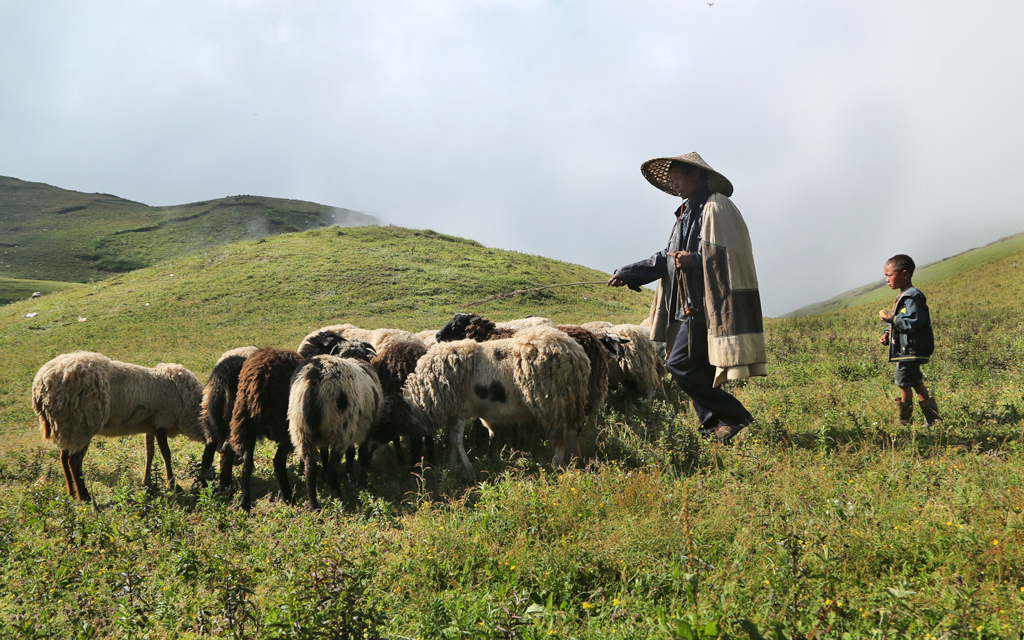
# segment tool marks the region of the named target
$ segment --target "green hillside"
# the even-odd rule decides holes
[[[358,212],[306,202],[253,196],[238,196],[176,206],[154,207],[106,194],[87,194],[0,176],[0,277],[20,279],[88,282],[200,251],[209,247],[286,232],[291,232],[331,225],[348,226],[379,224],[379,220]]]
[[[1024,233],[1019,233],[993,242],[983,247],[972,249],[928,265],[918,265],[914,278],[915,286],[926,290],[933,283],[955,274],[965,272],[977,266],[993,262],[1007,256],[1024,252]],[[803,307],[781,317],[795,317],[839,310],[869,304],[873,305],[887,301],[894,295],[880,278],[879,281],[845,292],[828,300]]]
[[[179,491],[142,486],[143,438],[95,438],[83,465],[96,507],[69,501],[55,450],[40,439],[28,399],[32,377],[40,365],[58,353],[85,348],[135,363],[182,362],[204,380],[221,351],[246,344],[292,347],[312,328],[345,321],[364,327],[437,328],[456,311],[475,310],[496,320],[538,314],[563,322],[643,320],[652,294],[588,285],[548,289],[464,308],[466,301],[549,284],[605,280],[608,274],[427,231],[374,227],[332,227],[209,248],[189,256],[0,308],[0,563],[0,637],[25,638],[520,638],[757,640],[767,638],[1020,638],[1024,633],[1024,274],[1022,251],[955,270],[926,286],[936,333],[936,355],[923,369],[944,418],[938,426],[900,425],[875,302],[834,312],[765,321],[769,377],[726,385],[758,419],[731,447],[699,439],[690,405],[667,380],[664,399],[639,400],[617,390],[580,439],[586,461],[575,468],[553,471],[543,442],[494,452],[466,437],[479,482],[465,486],[440,467],[410,476],[388,449],[374,462],[367,483],[343,478],[344,498],[315,513],[275,500],[271,445],[258,444],[252,513],[241,512],[236,496],[200,488],[195,477],[201,446],[175,438],[171,443]],[[302,487],[294,455],[288,473]]]

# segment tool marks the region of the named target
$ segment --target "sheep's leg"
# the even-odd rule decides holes
[[[570,462],[571,464],[575,461],[582,461],[582,452],[579,440],[579,431],[575,429],[570,429],[568,435],[569,442],[568,447]]]
[[[424,466],[423,449],[424,439],[416,436],[409,437],[409,443],[408,447],[410,454],[410,472],[415,474],[417,465]]]
[[[464,420],[457,420],[454,425],[450,428],[448,433],[449,439],[449,458],[448,463],[450,468],[457,472],[461,469],[461,474],[467,481],[472,482],[474,474],[472,465],[464,448],[463,444],[465,425]]]
[[[431,432],[431,434],[423,438],[424,450],[424,461],[428,464],[433,464],[436,459],[435,443],[434,436]]]
[[[155,444],[155,436],[151,433],[146,433],[146,461],[144,475],[144,486],[150,486],[152,461],[154,457],[155,451],[154,442]]]
[[[70,459],[71,453],[67,450],[61,450],[59,456],[64,475],[69,496],[80,500],[75,482],[72,469],[70,463]]]
[[[217,449],[216,443],[208,442],[205,446],[201,460],[199,476],[200,486],[205,487],[212,468],[213,459]]]
[[[326,448],[321,450],[323,461],[324,470],[328,486],[330,489],[334,498],[340,500],[341,496],[340,471],[340,460],[341,456],[338,451]]]
[[[317,494],[317,463],[315,450],[311,452],[304,449],[301,457],[304,461],[305,473],[305,480],[307,492],[308,505],[311,510],[315,510],[319,509],[319,504]],[[277,456],[275,456],[275,470],[277,466]],[[279,448],[278,453],[282,450]]]
[[[167,438],[167,434],[165,430],[158,430],[156,433],[156,440],[160,450],[165,466],[165,473],[168,488],[172,490],[176,488],[175,480],[172,468],[171,455]]]
[[[553,462],[552,464],[553,468],[558,469],[564,465],[565,459],[566,441],[570,438],[568,430],[564,430],[557,435],[557,439],[552,437],[552,442],[554,454]]]
[[[230,488],[232,479],[232,467],[234,463],[235,451],[229,443],[225,443],[220,450],[220,458],[219,469],[220,473],[219,484],[220,488],[225,490]]]
[[[241,463],[242,469],[240,473],[239,480],[241,495],[241,508],[246,511],[251,510],[251,479],[254,463],[254,458],[255,438],[246,438]]]
[[[78,499],[83,502],[90,502],[92,499],[85,485],[82,469],[83,462],[88,447],[70,455],[68,463],[72,473],[73,481],[75,486]]]
[[[292,491],[290,482],[287,471],[287,460],[292,448],[291,443],[287,441],[279,443],[277,451],[274,457],[274,469],[279,482],[282,500],[287,504],[292,504]],[[306,462],[306,473],[309,474],[309,467],[316,465],[315,457]]]

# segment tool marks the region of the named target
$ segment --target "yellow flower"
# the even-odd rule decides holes
[[[992,542],[992,546],[998,546],[999,542],[999,540],[998,539],[994,539]]]
[[[613,606],[617,606],[621,604],[621,601],[617,598],[612,601]]]
[[[591,603],[584,601],[581,606],[584,610],[588,610],[588,609],[592,608],[593,605]]]

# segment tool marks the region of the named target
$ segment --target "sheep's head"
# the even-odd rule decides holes
[[[327,330],[320,330],[307,337],[300,346],[298,350],[299,354],[306,358],[309,358],[316,355],[333,355],[349,341],[335,331]]]
[[[620,361],[624,356],[624,345],[630,341],[616,334],[606,332],[600,337],[600,341],[604,347],[609,357],[615,361]]]
[[[368,363],[373,359],[376,354],[376,350],[370,343],[363,341],[344,341],[344,343],[340,343],[335,347],[335,352],[331,354],[341,358],[347,358],[360,360]]]
[[[456,313],[452,320],[445,325],[436,333],[436,342],[446,342],[463,339],[467,338],[467,329],[474,320],[481,318],[479,315],[468,313]]]

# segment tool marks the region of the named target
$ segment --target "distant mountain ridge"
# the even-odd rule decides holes
[[[302,201],[244,195],[173,206],[154,207],[108,194],[77,192],[0,175],[0,278],[46,281],[89,282],[173,258],[192,254],[214,246],[279,234],[335,225],[343,227],[380,225],[382,220],[357,211]]]
[[[1024,254],[1024,232],[999,239],[984,246],[968,250],[933,263],[918,266],[913,279],[915,286],[924,288],[931,283],[980,265],[998,260],[1013,254]],[[875,282],[850,290],[827,300],[802,307],[779,317],[788,318],[842,310],[884,300],[889,301],[894,295],[881,279]]]

